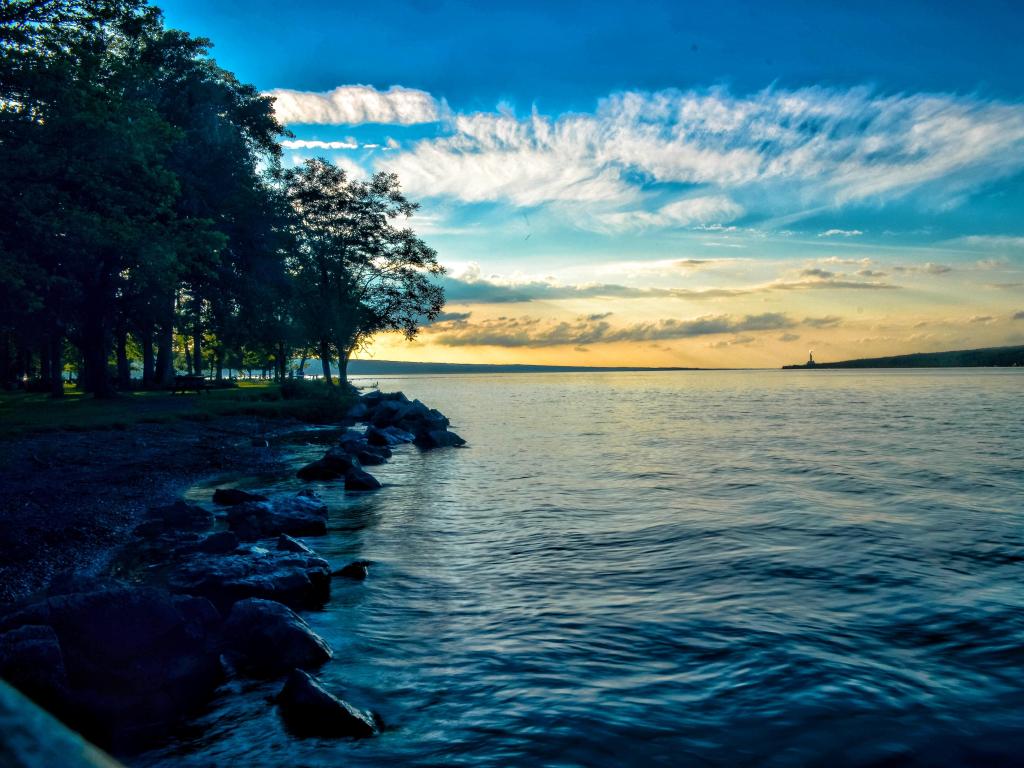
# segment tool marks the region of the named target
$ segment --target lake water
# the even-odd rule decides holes
[[[403,446],[388,465],[370,469],[386,486],[375,494],[347,494],[328,484],[314,484],[332,507],[332,533],[306,542],[337,566],[357,557],[375,563],[365,583],[336,581],[332,601],[306,619],[337,651],[319,678],[355,705],[379,711],[390,727],[380,738],[358,742],[299,740],[288,735],[268,700],[282,684],[233,681],[179,740],[136,761],[141,765],[472,766],[680,765],[749,766],[1024,765],[1024,370],[920,371],[689,372],[408,377],[378,380],[384,390],[400,389],[447,413],[470,447],[425,453]],[[242,484],[275,491],[301,487],[289,478],[255,478]],[[296,463],[321,455],[323,446],[295,449]]]

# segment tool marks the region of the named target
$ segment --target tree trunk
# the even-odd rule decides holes
[[[60,398],[64,396],[63,368],[63,338],[60,333],[54,332],[50,338],[50,364],[51,368],[50,379],[50,395],[54,398]]]
[[[307,359],[306,353],[304,351],[301,358],[300,364],[297,370],[297,378],[302,379],[304,378],[304,371]]]
[[[219,345],[215,350],[214,356],[215,372],[214,376],[216,381],[219,382],[223,380],[223,351],[222,346]]]
[[[141,334],[140,333],[143,358],[143,365],[142,384],[144,388],[151,388],[154,384],[155,376],[154,361],[153,338],[153,326],[150,322],[145,327]]]
[[[117,370],[117,388],[123,391],[130,388],[131,382],[131,371],[130,364],[127,353],[127,329],[122,325],[117,329],[116,348]]]
[[[193,332],[193,356],[195,372],[198,375],[203,375],[204,371],[204,367],[202,353],[202,332],[201,319],[197,310],[197,312],[194,323]]]
[[[173,326],[168,322],[160,327],[158,334],[156,369],[156,386],[169,386],[173,383],[174,373],[173,350]]]
[[[113,393],[108,370],[109,348],[108,334],[103,318],[97,314],[93,314],[85,319],[82,336],[82,349],[84,368],[84,379],[85,389],[97,398],[104,398],[111,397]]]
[[[45,337],[41,345],[39,353],[40,367],[39,379],[40,385],[49,388],[51,381],[51,374],[50,349],[49,338]]]
[[[344,350],[339,352],[339,370],[338,377],[339,385],[346,389],[350,386],[348,382],[348,365],[351,353],[351,350]]]
[[[279,341],[277,350],[278,354],[278,380],[283,383],[287,374],[287,355],[283,341]]]
[[[330,387],[333,383],[330,367],[331,360],[330,347],[327,341],[320,341],[320,357],[325,381]]]

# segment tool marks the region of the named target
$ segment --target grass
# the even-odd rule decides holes
[[[269,418],[292,418],[309,422],[327,422],[338,419],[353,402],[354,397],[316,382],[286,382],[283,386],[265,382],[242,382],[235,388],[209,390],[201,394],[192,393],[175,395],[165,391],[131,391],[107,400],[98,400],[74,388],[67,388],[63,399],[52,399],[48,395],[19,392],[0,392],[0,439],[27,433],[61,430],[74,431],[125,429],[137,423],[165,423],[182,420],[209,421],[219,417],[247,415]]]

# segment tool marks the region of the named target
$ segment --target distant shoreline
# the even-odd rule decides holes
[[[787,365],[781,367],[785,370],[814,370],[823,369],[930,368],[1024,367],[1024,345],[1019,345],[928,353],[917,353],[877,358],[868,358],[834,362],[810,362],[805,364]]]

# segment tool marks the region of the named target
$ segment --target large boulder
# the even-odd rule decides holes
[[[406,431],[394,426],[378,427],[372,426],[367,429],[366,438],[368,442],[371,446],[380,446],[385,447],[394,446],[406,443],[413,442],[415,434]]]
[[[282,534],[278,537],[276,549],[281,551],[311,555],[316,555],[313,550],[300,541],[286,534]]]
[[[330,450],[320,459],[305,466],[298,470],[297,475],[300,479],[309,481],[314,480],[333,480],[343,477],[354,467],[358,467],[358,460],[350,453],[339,446]]]
[[[348,410],[346,414],[347,418],[353,421],[363,421],[369,416],[370,410],[366,402],[359,401]]]
[[[333,657],[333,653],[325,641],[313,632],[306,622],[289,608],[277,602],[258,598],[251,598],[235,603],[224,625],[226,655],[235,668],[249,675],[260,677],[270,677],[283,674],[294,668],[311,669],[321,665]]]
[[[418,447],[425,449],[430,449],[444,447],[459,447],[465,445],[466,441],[455,433],[443,428],[442,430],[434,430],[418,435],[414,442]]]
[[[313,555],[281,551],[271,551],[253,546],[230,554],[220,555],[192,555],[171,568],[168,578],[169,587],[176,592],[206,597],[224,613],[237,601],[253,597],[275,600],[297,609],[317,608],[326,603],[330,595],[330,567],[327,561]]]
[[[311,675],[297,669],[292,671],[277,698],[277,702],[282,716],[288,728],[294,733],[301,736],[364,738],[376,735],[379,729],[374,717],[369,713],[359,710],[328,692]]]
[[[171,594],[159,588],[121,586],[91,592],[54,596],[28,606],[3,618],[4,638],[5,665],[48,665],[52,668],[43,684],[62,699],[56,709],[75,727],[101,745],[127,750],[166,733],[173,724],[203,705],[224,677],[220,664],[220,615],[206,599]],[[61,659],[66,675],[56,672]]]
[[[214,491],[212,499],[213,503],[224,506],[231,506],[248,502],[253,502],[268,501],[267,497],[259,494],[255,494],[236,488],[219,488]]]
[[[228,523],[231,529],[240,539],[249,541],[278,535],[283,533],[295,536],[317,536],[326,534],[328,513],[326,505],[314,496],[301,494],[295,496],[281,497],[265,502],[247,502],[231,507],[228,513]]]
[[[376,478],[361,469],[352,469],[346,474],[345,479],[344,486],[346,490],[357,491],[369,491],[379,489],[382,485]]]

